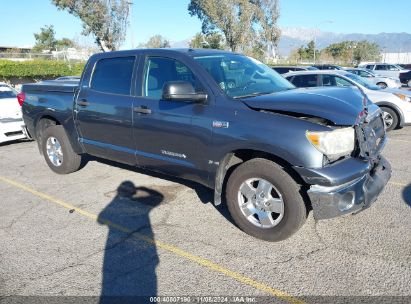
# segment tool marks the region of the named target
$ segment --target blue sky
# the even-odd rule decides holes
[[[397,0],[393,1],[381,0],[281,0],[281,15],[279,23],[281,27],[299,27],[318,28],[322,30],[343,33],[411,32],[411,0]],[[33,33],[38,32],[41,27],[47,24],[54,24],[58,38],[65,37],[71,38],[79,37],[82,29],[80,20],[63,11],[58,11],[56,7],[52,5],[50,0],[1,0],[0,11],[0,45],[13,46],[34,45]],[[187,10],[189,0],[133,0],[132,19],[132,28],[135,45],[147,41],[152,35],[160,34],[172,41],[178,41],[188,39],[201,29],[201,25],[197,17],[190,17]],[[130,30],[123,48],[131,48]]]

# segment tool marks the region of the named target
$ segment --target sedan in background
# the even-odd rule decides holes
[[[313,66],[319,70],[344,70],[344,68],[340,66],[336,65],[328,64],[317,64],[319,65],[315,65]]]
[[[19,139],[23,139],[27,137],[27,133],[22,117],[21,106],[20,106],[17,98],[18,94],[13,88],[4,83],[0,83],[0,143]]]
[[[271,66],[271,68],[280,74],[284,74],[289,72],[292,71],[297,71],[314,70],[318,70],[317,68],[310,66]]]
[[[387,89],[383,90],[379,87],[369,82],[363,78],[347,71],[327,70],[329,71],[314,71],[292,72],[282,75],[297,87],[311,87],[326,86],[349,87],[355,87],[361,90],[367,97],[371,101],[379,106],[383,111],[387,132],[403,126],[406,124],[411,124],[411,93],[404,90],[396,89]]]
[[[346,68],[345,70],[352,73],[357,75],[363,78],[367,78],[370,82],[378,86],[383,89],[388,88],[400,88],[402,85],[399,79],[398,78],[390,77],[380,76],[369,70],[360,68]]]
[[[390,77],[399,78],[400,74],[401,73],[408,72],[408,70],[404,69],[398,65],[385,63],[371,63],[367,64],[361,64],[357,67],[361,68],[365,68],[369,70],[371,70],[375,73],[379,75]]]

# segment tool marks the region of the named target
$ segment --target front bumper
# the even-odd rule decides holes
[[[365,168],[369,168],[368,172],[361,172],[361,176],[355,178],[355,179],[340,185],[327,186],[319,185],[312,185],[308,191],[308,194],[312,203],[314,218],[318,220],[332,218],[346,214],[357,213],[369,207],[377,198],[388,182],[391,176],[391,167],[388,161],[384,158],[380,157],[375,165],[370,164]]]

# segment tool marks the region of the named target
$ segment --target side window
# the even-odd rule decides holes
[[[389,70],[392,71],[399,71],[399,70],[396,66],[392,65],[389,65]]]
[[[376,65],[375,71],[376,70],[387,70],[387,66],[385,65]]]
[[[132,77],[134,66],[135,57],[125,57],[109,58],[98,60],[94,68],[91,83],[91,88],[98,91],[102,92],[125,95],[131,95],[131,87]]]
[[[352,86],[352,84],[348,81],[338,76],[332,75],[323,75],[323,86],[332,86],[345,87]]]
[[[374,69],[374,65],[367,65],[366,68],[372,70]]]
[[[358,71],[360,76],[363,77],[369,77],[372,75],[364,71]]]
[[[333,75],[322,75],[322,80],[323,86],[334,86],[338,85],[336,83],[336,77]]]
[[[318,75],[297,75],[292,79],[292,83],[297,87],[316,87],[317,85],[317,83]]]
[[[203,91],[203,90],[199,82],[190,69],[182,63],[174,59],[158,57],[151,57],[146,60],[143,88],[143,96],[160,100],[162,96],[163,87],[166,82],[173,81],[187,81],[192,84],[196,91]]]
[[[335,76],[336,84],[339,87],[345,87],[354,86],[350,82],[342,78],[337,76],[336,78]]]

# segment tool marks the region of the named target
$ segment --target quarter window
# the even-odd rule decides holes
[[[125,95],[131,95],[131,88],[132,78],[134,66],[135,57],[118,57],[116,58],[110,58],[102,59],[97,62],[95,66],[91,83],[91,88],[98,91],[102,92]]]

